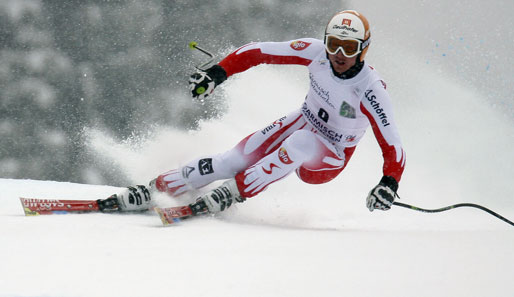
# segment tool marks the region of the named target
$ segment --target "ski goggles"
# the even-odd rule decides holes
[[[369,38],[364,41],[358,39],[352,38],[341,38],[331,35],[325,36],[325,47],[328,53],[333,55],[340,51],[346,58],[351,58],[357,55],[363,51],[369,44]]]

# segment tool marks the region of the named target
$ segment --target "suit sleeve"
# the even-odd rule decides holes
[[[365,92],[361,104],[361,110],[367,117],[372,127],[375,136],[382,151],[384,161],[383,172],[383,176],[391,176],[399,182],[405,167],[406,155],[401,142],[397,127],[394,120],[391,101],[388,93],[385,88],[385,84],[380,80],[373,83]]]
[[[242,72],[252,67],[262,64],[278,64],[301,65],[308,66],[318,54],[320,50],[323,50],[323,42],[320,40],[308,38],[282,42],[268,42],[250,43],[239,48],[220,61],[219,65],[225,69],[228,78],[234,74]]]

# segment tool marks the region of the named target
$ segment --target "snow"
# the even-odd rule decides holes
[[[121,190],[117,187],[45,181],[0,179],[0,296],[195,296],[330,296],[383,297],[410,296],[495,297],[514,296],[514,228],[481,210],[461,208],[437,214],[427,214],[396,207],[387,212],[369,212],[365,206],[365,196],[381,177],[381,154],[372,133],[368,131],[344,172],[331,183],[316,186],[303,184],[293,175],[273,185],[264,193],[219,215],[192,219],[165,229],[156,214],[90,214],[25,217],[18,198],[94,199],[106,197]],[[396,120],[407,152],[407,166],[398,191],[402,202],[428,208],[435,208],[462,202],[479,203],[512,220],[514,216],[512,200],[514,168],[513,142],[514,128],[511,120],[485,100],[483,94],[406,49],[400,50],[394,40],[382,39],[377,35],[373,45],[381,50],[368,53],[370,61],[384,76],[393,100]],[[300,106],[308,85],[306,69],[298,66],[260,66],[224,83],[216,93],[228,99],[229,109],[223,118],[203,123],[200,130],[187,133],[165,128],[158,129],[148,138],[119,143],[102,131],[89,129],[89,146],[99,160],[118,164],[134,183],[146,183],[158,174],[171,169],[199,155],[223,152],[245,136]],[[154,199],[161,207],[189,203],[198,193],[175,200],[158,194]]]
[[[302,196],[301,189],[295,191],[296,197],[287,196],[282,207],[274,208],[281,201],[278,190],[264,198],[239,205],[237,210],[217,217],[196,218],[171,227],[163,227],[155,214],[136,215],[116,214],[86,214],[25,217],[17,196],[36,197],[71,197],[77,199],[107,196],[120,188],[54,182],[1,179],[0,185],[2,189],[0,267],[0,296],[509,296],[513,289],[512,280],[514,263],[512,227],[482,212],[471,210],[454,210],[445,214],[422,214],[394,208],[387,213],[369,213],[361,208],[343,207],[343,203],[328,204],[329,199],[312,202]],[[300,199],[305,209],[284,207]],[[331,190],[321,189],[319,195],[329,194]]]

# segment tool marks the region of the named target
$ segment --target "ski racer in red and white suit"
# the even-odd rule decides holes
[[[273,183],[294,172],[302,181],[313,184],[325,183],[335,178],[345,167],[367,128],[371,126],[384,156],[383,177],[367,198],[367,206],[371,211],[375,209],[388,210],[395,198],[405,164],[405,155],[394,119],[391,102],[384,82],[376,71],[363,60],[369,41],[369,26],[364,18],[355,11],[344,11],[335,16],[327,28],[325,41],[309,38],[300,39],[284,42],[261,42],[244,45],[226,57],[216,65],[191,77],[190,83],[193,96],[203,98],[211,94],[215,87],[231,76],[261,64],[305,65],[309,71],[310,87],[304,102],[293,111],[249,135],[228,151],[217,155],[200,157],[179,168],[159,175],[151,184],[156,189],[174,196],[205,186],[216,180],[229,179],[226,183],[202,197],[206,200],[210,212],[222,211],[234,202],[241,202],[260,193]],[[367,33],[360,39],[348,39],[345,30],[351,33]],[[331,28],[344,32],[329,40]],[[353,44],[361,48],[352,48]]]

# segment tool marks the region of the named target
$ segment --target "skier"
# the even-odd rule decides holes
[[[383,176],[367,197],[366,204],[369,210],[389,210],[397,195],[398,185],[405,166],[405,155],[393,116],[392,105],[384,82],[376,71],[364,61],[370,44],[370,31],[367,19],[361,14],[352,10],[345,10],[333,16],[326,27],[324,40],[305,38],[284,42],[257,42],[242,46],[208,69],[192,75],[189,82],[193,97],[203,99],[212,94],[216,87],[229,77],[260,64],[294,64],[309,67],[310,88],[302,105],[290,113],[241,140],[235,147],[224,153],[195,159],[181,167],[161,174],[150,183],[150,191],[144,186],[130,187],[125,194],[117,195],[121,210],[138,210],[151,208],[150,192],[155,191],[165,192],[172,196],[178,196],[192,189],[198,189],[218,180],[226,180],[223,184],[200,197],[191,206],[195,215],[204,212],[217,213],[230,207],[233,203],[241,202],[264,191],[268,186],[294,172],[304,182],[314,184],[326,183],[335,178],[346,166],[358,143],[370,124],[384,157]]]

